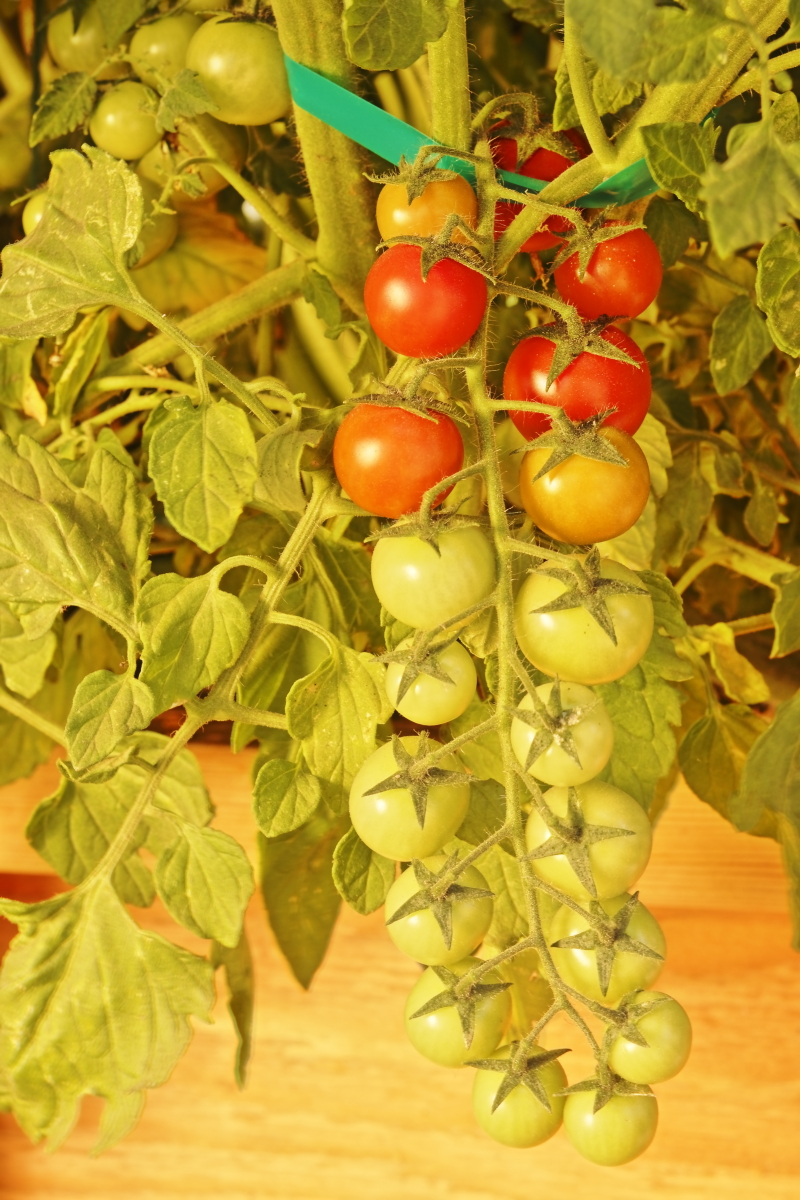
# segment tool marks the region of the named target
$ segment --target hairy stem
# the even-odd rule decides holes
[[[15,697],[4,688],[0,686],[0,707],[16,717],[22,720],[58,744],[66,747],[65,733],[63,729]]]
[[[611,167],[615,164],[617,156],[616,150],[609,140],[594,101],[590,82],[582,48],[580,44],[577,24],[572,18],[570,0],[566,0],[564,22],[564,54],[576,108],[585,134],[595,156],[603,167]]]
[[[428,62],[432,94],[432,135],[435,141],[458,150],[467,151],[471,150],[471,121],[468,60],[464,0],[457,0],[450,10],[447,29],[441,38],[428,44]]]

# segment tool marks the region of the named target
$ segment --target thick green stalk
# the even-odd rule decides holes
[[[471,116],[467,43],[464,0],[457,0],[450,12],[447,29],[441,38],[428,44],[428,59],[432,96],[432,138],[441,144],[463,151],[471,150]]]
[[[609,140],[593,99],[592,89],[578,33],[578,27],[570,15],[570,0],[566,0],[564,23],[564,53],[576,108],[584,131],[594,154],[602,166],[610,169],[614,166],[617,155],[615,148]]]
[[[364,178],[367,162],[364,152],[352,141],[300,108],[295,106],[295,120],[306,172],[314,201],[319,230],[317,246],[318,262],[352,310],[358,314],[363,314],[363,283],[375,255],[375,247],[379,239],[374,220],[374,196],[372,187]],[[292,58],[353,91],[356,86],[356,73],[346,56],[341,24],[342,8],[340,0],[273,0],[272,6],[283,48]]]
[[[64,730],[24,703],[5,689],[0,686],[0,707],[14,716],[24,721],[38,731],[62,746],[66,746]]]

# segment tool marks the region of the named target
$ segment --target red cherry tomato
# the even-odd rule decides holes
[[[365,282],[364,299],[367,316],[378,337],[394,352],[412,357],[431,358],[446,356],[458,350],[478,329],[486,308],[487,290],[484,276],[453,259],[443,259],[435,263],[424,281],[421,272],[421,248],[408,244],[396,244],[385,251],[372,266]]]
[[[431,412],[432,421],[402,409],[362,403],[345,417],[334,439],[333,456],[334,466],[339,482],[353,501],[368,511],[382,517],[396,518],[419,508],[425,491],[447,476],[457,472],[463,464],[464,446],[457,427],[448,416]],[[449,493],[448,487],[436,499],[437,504]]]
[[[579,276],[577,253],[571,256],[553,273],[561,296],[575,307],[583,318],[594,319],[603,315],[634,318],[640,315],[656,297],[661,285],[663,270],[659,252],[654,242],[644,229],[634,229],[608,241],[600,243],[592,256],[582,280]]]
[[[492,140],[491,147],[493,160],[500,169],[514,172],[535,179],[552,181],[569,168],[572,164],[569,157],[541,146],[521,164],[517,166],[517,142],[512,138],[500,137]],[[563,239],[555,235],[567,233],[573,228],[564,217],[552,216],[545,221],[543,226],[524,243],[521,249],[529,253],[552,248],[560,244]],[[510,201],[498,201],[495,210],[495,239],[499,238],[523,207]],[[581,157],[585,157],[589,151],[582,134],[574,130],[568,130],[565,134],[578,150]]]
[[[651,391],[651,379],[647,361],[636,343],[620,329],[611,325],[600,335],[603,339],[621,350],[637,363],[636,367],[584,351],[563,371],[547,390],[547,378],[555,350],[555,344],[544,336],[534,334],[518,343],[509,358],[504,374],[503,393],[506,400],[529,400],[559,405],[573,421],[582,421],[613,406],[618,410],[603,421],[631,435],[640,427],[649,407]],[[528,439],[536,438],[551,427],[550,418],[544,414],[520,411],[509,411],[516,428]]]

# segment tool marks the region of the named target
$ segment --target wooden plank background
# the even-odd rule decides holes
[[[232,1079],[233,1034],[221,1002],[211,1026],[198,1026],[194,1041],[167,1086],[151,1094],[141,1124],[125,1142],[97,1160],[90,1159],[100,1101],[87,1100],[74,1135],[55,1156],[29,1144],[10,1117],[0,1116],[0,1200],[44,1199],[139,1200],[212,1197],[223,1200],[523,1200],[643,1200],[799,1200],[800,1188],[800,971],[789,945],[786,887],[776,845],[735,832],[680,785],[657,831],[653,860],[642,882],[642,897],[664,924],[670,955],[660,984],[688,1008],[696,1031],[692,1060],[679,1078],[657,1088],[661,1117],[657,1139],[647,1156],[621,1169],[600,1169],[579,1159],[561,1134],[536,1151],[510,1151],[491,1142],[471,1120],[468,1071],[442,1071],[416,1055],[404,1038],[401,1008],[418,969],[392,948],[378,913],[365,920],[345,910],[326,961],[308,994],[294,983],[271,937],[257,898],[247,915],[256,961],[258,986],[254,1053],[248,1087],[239,1094]],[[55,781],[53,765],[0,792],[0,888],[32,899],[54,885],[21,837],[28,814]],[[219,810],[216,823],[252,848],[253,828],[249,812],[248,754],[233,759],[223,748],[195,745]],[[571,1079],[581,1078],[590,1065],[567,1026],[551,1029],[547,1044],[576,1044],[566,1068]],[[189,935],[178,933],[158,904],[136,918],[188,946],[200,947]]]

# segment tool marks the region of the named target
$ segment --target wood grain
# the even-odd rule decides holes
[[[657,1088],[662,1116],[657,1140],[645,1158],[611,1172],[580,1160],[561,1134],[536,1151],[513,1152],[484,1137],[471,1118],[468,1072],[439,1070],[413,1053],[403,1035],[401,1007],[418,969],[393,950],[378,914],[365,920],[346,910],[337,928],[331,951],[308,994],[292,982],[255,899],[247,919],[256,958],[258,991],[254,1056],[247,1090],[239,1094],[231,1077],[234,1037],[221,1001],[212,1026],[198,1026],[194,1042],[168,1085],[150,1096],[142,1122],[127,1141],[97,1161],[86,1156],[94,1136],[100,1101],[88,1100],[73,1136],[55,1157],[29,1144],[9,1117],[0,1117],[0,1199],[171,1200],[175,1198],[306,1200],[607,1200],[796,1200],[800,1194],[800,972],[790,946],[784,882],[776,846],[731,831],[721,819],[681,787],[658,828],[653,860],[642,882],[642,898],[656,911],[668,937],[669,958],[660,984],[687,1006],[696,1031],[692,1060],[679,1078]],[[219,806],[218,825],[251,841],[246,760],[203,746],[197,748]],[[161,907],[135,914],[144,924],[197,949],[201,944],[175,930]],[[33,874],[15,877],[18,894],[32,896],[56,883]],[[589,1063],[577,1043],[566,1070],[573,1081],[588,1072]],[[16,787],[18,817],[35,802],[34,782]],[[572,1044],[570,1028],[552,1029],[548,1044]],[[47,794],[45,767],[38,776],[38,795]],[[0,793],[2,811],[13,788]],[[0,865],[7,871],[8,847]]]

